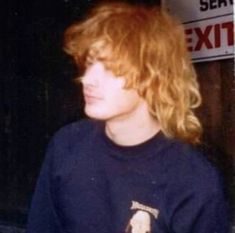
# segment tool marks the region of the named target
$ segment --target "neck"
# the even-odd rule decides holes
[[[105,128],[106,135],[114,142],[117,144],[125,146],[137,145],[153,137],[156,133],[160,131],[160,127],[156,119],[152,116],[150,114],[147,109],[147,111],[143,111],[130,117],[130,116],[125,117],[125,118],[106,121]]]

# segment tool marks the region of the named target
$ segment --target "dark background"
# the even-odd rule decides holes
[[[44,156],[46,145],[53,132],[61,126],[71,121],[81,118],[83,115],[82,111],[81,96],[79,92],[79,88],[72,84],[72,80],[76,73],[75,67],[70,59],[63,53],[62,48],[63,31],[72,21],[81,17],[86,11],[91,3],[84,1],[77,4],[78,1],[43,0],[25,1],[10,0],[5,2],[1,10],[4,16],[1,22],[2,27],[1,40],[2,57],[1,66],[1,103],[0,110],[1,114],[0,169],[1,173],[0,180],[0,219],[4,224],[8,222],[22,226],[25,224],[28,209],[36,178]]]
[[[47,144],[50,138],[57,129],[66,124],[84,117],[82,96],[80,87],[75,85],[73,79],[77,76],[77,71],[71,59],[62,51],[63,33],[66,27],[76,20],[79,20],[85,16],[88,9],[100,1],[92,0],[9,0],[0,2],[0,141],[0,225],[18,226],[24,228],[30,203],[36,180],[43,159]],[[205,143],[219,151],[217,161],[227,177],[228,188],[231,198],[234,191],[232,166],[235,153],[235,101],[234,62],[233,59],[196,64],[203,100],[203,104],[199,112],[205,131],[204,137]],[[161,0],[126,0],[133,3],[159,4]]]

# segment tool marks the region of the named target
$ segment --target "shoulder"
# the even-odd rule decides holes
[[[51,139],[49,145],[49,147],[53,146],[54,147],[58,147],[64,149],[68,148],[69,149],[80,146],[87,143],[96,133],[100,128],[100,126],[101,122],[89,119],[84,119],[79,121],[68,124],[58,130]]]
[[[202,150],[191,145],[176,141],[177,142],[172,143],[170,148],[168,150],[165,160],[165,167],[167,175],[167,179],[171,180],[170,182],[172,186],[183,190],[190,189],[194,194],[199,193],[207,198],[208,195],[215,195],[219,192],[221,192],[222,186],[222,178],[218,170],[207,158],[206,154]]]
[[[90,134],[96,127],[98,123],[95,121],[88,119],[84,119],[82,120],[68,124],[61,128],[56,132],[52,138],[52,140],[65,140],[69,138],[77,137],[81,135],[86,136]]]
[[[44,163],[49,165],[51,177],[56,178],[60,177],[60,179],[67,180],[73,170],[81,161],[85,161],[86,153],[88,151],[92,148],[90,144],[91,138],[94,138],[100,122],[95,121],[86,119],[66,125],[57,131],[49,143]]]
[[[80,153],[79,151],[85,150],[85,147],[89,147],[88,143],[95,133],[98,127],[99,123],[95,121],[87,119],[71,123],[59,129],[54,135],[50,141],[47,150],[47,154],[54,162],[52,163],[60,163],[59,161],[61,160],[61,164],[65,162],[64,161],[68,159],[72,159]]]
[[[197,232],[226,232],[228,215],[227,209],[228,205],[227,201],[225,198],[223,184],[220,174],[217,169],[212,163],[208,161],[207,157],[200,148],[199,150],[193,146],[176,141],[172,143],[165,155],[165,162],[166,185],[163,204],[163,214],[168,225],[171,225],[175,232],[191,232],[197,229]],[[218,226],[214,223],[218,222]]]

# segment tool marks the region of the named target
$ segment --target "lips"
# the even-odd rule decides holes
[[[102,100],[102,96],[101,98],[100,96],[87,93],[84,93],[84,97],[85,101],[86,104],[90,104],[95,103],[101,100]]]

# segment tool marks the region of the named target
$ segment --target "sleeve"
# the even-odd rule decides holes
[[[214,194],[208,199],[203,201],[196,197],[192,196],[187,198],[178,204],[172,216],[171,222],[171,226],[172,232],[179,233],[229,233],[229,220],[226,203],[223,197],[218,194]]]
[[[228,233],[229,231],[229,220],[226,202],[223,197],[219,194],[211,196],[205,203],[203,203],[199,209],[198,214],[194,219],[195,219],[192,226],[192,233],[223,233]]]
[[[53,146],[53,142],[51,142],[48,147],[47,154],[41,169],[32,201],[29,213],[27,226],[26,233],[57,233],[61,232],[60,224],[56,212],[53,202],[52,185],[51,175],[52,171],[52,166]]]
[[[191,178],[193,179],[188,179],[184,182],[178,179],[170,182],[170,187],[166,194],[166,206],[165,206],[168,224],[170,228],[170,232],[179,233],[229,233],[229,225],[228,202],[226,201],[220,177],[214,171],[213,175],[209,174],[198,177],[198,174],[192,173]]]

